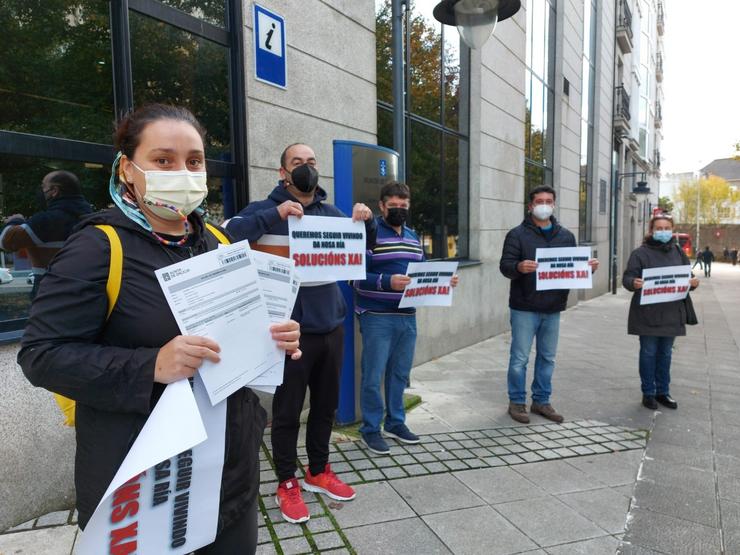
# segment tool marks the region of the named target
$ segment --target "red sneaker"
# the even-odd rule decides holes
[[[306,474],[303,485],[303,489],[313,492],[326,494],[331,498],[336,500],[345,501],[355,499],[356,493],[353,488],[343,482],[332,472],[329,464],[326,464],[324,472],[320,473],[315,476],[311,474],[310,469],[306,469]]]
[[[294,477],[279,484],[276,494],[276,502],[281,511],[282,517],[287,521],[293,523],[299,523],[308,521],[310,517],[308,509],[302,498],[300,487],[298,482]]]

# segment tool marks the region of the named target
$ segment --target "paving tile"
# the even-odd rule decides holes
[[[451,554],[449,550],[419,517],[351,528],[344,531],[345,535],[355,551],[358,555],[371,554],[410,554],[415,553],[435,555]]]
[[[718,530],[695,523],[647,510],[636,508],[630,512],[630,517],[624,539],[626,543],[665,553],[709,554],[720,553],[720,539]]]
[[[269,530],[266,526],[258,527],[257,536],[257,543],[259,544],[263,543],[272,542],[272,538],[270,534]]]
[[[368,484],[361,484],[356,487],[357,497],[353,502],[345,503],[335,507],[330,506],[330,511],[342,529],[369,524],[373,524],[417,516],[414,512],[398,493],[390,486],[389,482],[382,481]],[[397,479],[396,483],[403,481]]]
[[[457,555],[476,555],[484,553],[488,555],[501,555],[526,551],[538,548],[535,543],[490,507],[482,506],[425,516],[424,520],[437,536]]]
[[[70,553],[72,549],[78,529],[77,526],[68,525],[0,535],[0,553],[10,555],[20,554],[47,555],[57,555]]]
[[[267,544],[258,545],[255,554],[258,555],[277,555],[277,550],[272,543],[265,543]]]
[[[453,459],[453,460],[444,461],[444,463],[449,469],[454,471],[459,470],[469,469],[469,466],[465,462],[458,460]]]
[[[414,458],[410,455],[406,454],[403,455],[395,456],[393,458],[397,464],[401,466],[410,464],[414,464],[416,462]]]
[[[480,469],[458,472],[454,476],[489,504],[494,504],[546,496],[547,492],[525,478],[509,467]]]
[[[14,532],[32,529],[35,521],[36,519],[34,518],[9,529],[5,532]]]
[[[405,470],[401,467],[390,467],[384,468],[382,470],[383,475],[388,479],[395,479],[407,477],[408,475]]]
[[[324,532],[326,533],[313,534],[312,538],[316,544],[319,551],[325,551],[334,548],[344,547],[344,542],[338,533],[334,531]]]
[[[414,510],[417,514],[422,515],[482,505],[485,502],[451,474],[440,474],[395,480],[390,484],[398,493]]]
[[[717,505],[714,492],[708,493],[686,489],[676,486],[667,487],[647,480],[639,480],[636,484],[633,495],[637,507],[712,527],[717,527],[719,523]]]
[[[363,470],[358,473],[364,481],[384,480],[384,474],[380,470],[372,468],[374,469]]]
[[[715,490],[715,480],[713,472],[705,471],[683,465],[671,463],[664,460],[650,460],[646,459],[642,465],[641,474],[641,478],[645,480],[649,480],[661,485],[671,487],[680,487],[698,492],[699,494],[710,495],[714,494]]]
[[[567,460],[568,464],[577,468],[593,479],[610,486],[614,486],[635,483],[642,457],[642,453],[636,452],[622,452],[574,458]]]
[[[735,502],[740,502],[740,478],[731,475],[723,474],[718,474],[717,479],[718,479],[719,493],[720,498]]]
[[[375,465],[371,459],[358,459],[351,462],[355,470],[361,470],[374,469]]]
[[[605,531],[554,497],[546,497],[534,501],[528,500],[518,501],[496,505],[495,509],[530,538],[543,547],[561,544],[568,541],[574,541],[588,539],[605,535]]]
[[[305,525],[312,534],[315,534],[319,532],[325,532],[329,530],[334,530],[334,524],[329,517],[317,518],[312,517]]]
[[[630,503],[623,495],[609,488],[591,490],[561,495],[558,498],[583,516],[611,534],[623,532]]]
[[[614,555],[620,543],[617,539],[612,536],[606,536],[598,538],[565,544],[558,546],[547,547],[547,553],[550,555]]]
[[[429,463],[425,463],[423,466],[428,472],[433,473],[446,472],[448,469],[443,463],[439,462],[431,462]]]
[[[303,531],[301,527],[293,523],[283,522],[272,525],[277,537],[281,540],[287,538],[299,536],[303,536]]]
[[[280,541],[280,546],[284,555],[297,555],[313,552],[306,537],[297,537],[290,539]]]
[[[740,553],[740,504],[725,500],[721,500],[720,505],[722,514],[725,549],[727,554],[736,553]]]
[[[563,461],[545,461],[516,466],[516,471],[549,493],[558,494],[596,488],[603,486],[601,482],[589,476],[580,470]]]

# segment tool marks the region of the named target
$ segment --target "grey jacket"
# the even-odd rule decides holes
[[[669,266],[686,265],[690,264],[688,257],[676,244],[674,240],[666,244],[661,243],[650,238],[631,253],[622,281],[624,287],[628,290],[634,292],[630,306],[628,320],[628,334],[637,335],[666,337],[685,336],[686,332],[687,313],[684,301],[678,301],[645,305],[640,305],[641,290],[635,290],[633,285],[634,279],[642,276],[643,269]]]

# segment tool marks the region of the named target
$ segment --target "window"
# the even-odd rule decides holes
[[[592,238],[593,204],[593,176],[594,172],[593,163],[595,77],[595,72],[597,12],[595,0],[587,0],[584,7],[582,78],[580,172],[579,197],[579,242],[590,242]]]
[[[419,235],[428,258],[463,258],[468,256],[469,219],[468,174],[469,123],[468,118],[469,94],[469,51],[461,41],[456,29],[442,25],[433,18],[432,10],[436,2],[417,2],[407,10],[404,23],[404,49],[406,53],[405,75],[407,104],[404,108],[406,123],[406,180],[412,191],[411,224]],[[376,45],[378,116],[378,145],[393,147],[393,125],[391,26],[391,0],[376,0]]]
[[[550,0],[527,0],[525,92],[526,107],[525,118],[525,187],[524,197],[525,207],[528,203],[529,191],[540,185],[553,185],[553,139],[552,134],[554,114],[554,95],[555,13],[554,2]]]
[[[246,143],[242,39],[242,3],[238,0],[118,0],[112,3],[95,0],[57,0],[53,2],[29,2],[25,0],[4,0],[0,5],[0,20],[3,30],[0,63],[0,190],[0,218],[17,213],[29,216],[40,209],[35,200],[44,175],[58,168],[73,172],[80,180],[84,196],[98,209],[110,205],[107,188],[113,156],[112,135],[115,117],[151,100],[188,106],[208,130],[206,147],[209,191],[207,216],[216,222],[232,215],[237,207],[246,202],[247,189],[245,161]],[[27,314],[31,284],[26,283],[30,270],[26,253],[0,252],[0,265],[10,271],[14,281],[0,285],[0,334],[22,328]]]

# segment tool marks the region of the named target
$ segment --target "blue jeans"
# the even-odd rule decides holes
[[[508,372],[508,395],[511,403],[520,404],[526,404],[526,375],[527,365],[533,341],[536,336],[536,355],[534,367],[534,376],[531,388],[533,402],[541,404],[548,404],[552,393],[551,380],[554,368],[559,332],[560,313],[543,313],[523,311],[510,309],[510,318],[512,334]]]
[[[638,336],[640,341],[639,364],[639,370],[642,392],[644,396],[668,395],[670,383],[670,369],[672,354],[672,348],[676,337],[642,336]]]
[[[408,381],[414,356],[416,337],[416,319],[414,314],[376,314],[367,312],[359,315],[359,320],[363,346],[361,360],[362,374],[360,400],[363,422],[359,432],[364,433],[378,432],[385,412],[385,429],[390,430],[406,421],[403,399],[403,393]],[[384,378],[385,392],[385,411],[381,389],[381,384]]]

